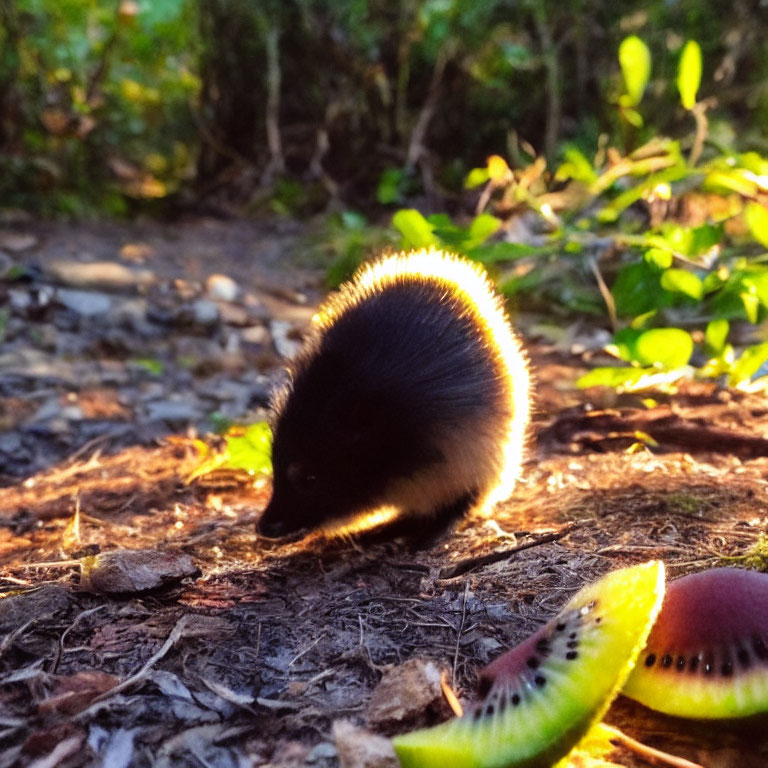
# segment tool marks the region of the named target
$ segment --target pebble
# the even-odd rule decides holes
[[[18,233],[10,231],[0,231],[0,249],[14,253],[22,252],[30,249],[38,244],[38,238],[30,234]]]
[[[214,325],[219,320],[219,309],[216,303],[207,299],[198,299],[192,303],[192,311],[195,324],[201,326],[206,327]]]
[[[188,400],[178,400],[166,399],[147,403],[146,408],[146,418],[150,421],[162,421],[175,423],[184,422],[192,422],[202,418],[203,412],[201,408]]]
[[[298,352],[301,347],[301,342],[291,336],[295,331],[293,324],[287,321],[275,320],[270,321],[270,328],[274,344],[277,351],[283,358],[291,358]]]
[[[205,287],[206,293],[210,299],[217,301],[234,302],[239,294],[239,288],[237,284],[233,279],[226,275],[220,274],[211,274],[205,282]]]
[[[106,294],[97,292],[71,289],[59,289],[56,295],[58,302],[72,311],[83,317],[95,317],[110,313],[113,307],[113,302],[110,296]]]

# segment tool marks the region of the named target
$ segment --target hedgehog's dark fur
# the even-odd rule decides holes
[[[487,501],[505,474],[517,475],[527,414],[528,382],[525,361],[486,278],[473,264],[436,252],[423,252],[387,258],[363,270],[317,313],[315,331],[292,366],[289,387],[276,398],[273,449],[274,484],[272,498],[257,527],[260,534],[273,537],[319,528],[334,533],[368,527],[383,517],[439,523],[474,504]]]

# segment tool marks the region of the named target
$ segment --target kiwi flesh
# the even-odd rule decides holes
[[[657,711],[686,718],[719,719],[744,717],[768,711],[768,574],[736,568],[718,568],[686,576],[669,584],[660,614],[634,670],[622,693]]]
[[[392,743],[403,768],[547,768],[569,752],[603,714],[627,677],[659,611],[664,591],[664,567],[660,561],[614,571],[578,592],[555,618],[518,646],[497,659],[480,673],[479,698],[462,716],[432,728],[418,730],[395,738]]]

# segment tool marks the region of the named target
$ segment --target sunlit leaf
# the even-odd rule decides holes
[[[678,328],[658,328],[642,332],[635,343],[635,358],[638,363],[645,366],[657,365],[667,369],[675,369],[687,364],[693,352],[693,341],[691,336],[688,332]]]
[[[753,237],[762,245],[768,249],[768,209],[759,203],[755,202],[749,202],[745,209],[745,221]]]
[[[637,110],[631,107],[623,109],[622,116],[633,126],[637,128],[641,128],[644,124],[642,116]]]
[[[473,189],[486,183],[490,177],[487,166],[482,168],[474,168],[470,170],[465,179],[464,184],[464,189]]]
[[[489,177],[494,183],[499,184],[507,180],[511,172],[507,163],[500,155],[491,155],[487,160],[487,169]]]
[[[768,360],[768,342],[749,347],[743,352],[732,368],[730,380],[731,385],[736,385],[750,379],[760,372],[762,368]]]
[[[724,350],[730,326],[728,320],[721,318],[717,318],[710,321],[707,325],[705,333],[705,350],[708,355],[713,356],[717,356]]]
[[[566,147],[563,152],[564,157],[564,161],[557,170],[554,177],[558,181],[564,181],[570,179],[588,184],[592,183],[597,179],[598,175],[592,164],[584,154],[576,147],[571,145]]]
[[[402,235],[405,247],[420,248],[439,245],[439,239],[433,234],[433,227],[417,209],[403,209],[394,213],[392,221],[393,225]]]
[[[755,181],[746,176],[742,169],[723,170],[717,169],[708,173],[702,184],[702,188],[706,191],[723,192],[735,192],[746,197],[753,197],[757,191],[757,185]]]
[[[691,40],[686,43],[683,49],[678,67],[677,84],[683,107],[690,110],[696,105],[696,97],[700,84],[702,72],[702,58],[700,46],[696,41]]]
[[[661,278],[661,286],[666,290],[681,293],[688,296],[693,299],[700,300],[703,295],[703,284],[701,279],[695,274],[687,270],[679,269],[668,269],[663,274]]]
[[[230,428],[224,436],[225,446],[221,452],[205,458],[197,468],[191,472],[187,479],[188,483],[197,478],[218,470],[234,470],[246,472],[251,475],[272,473],[271,455],[272,434],[268,422],[258,422],[244,427],[237,426]]]
[[[465,247],[470,248],[475,247],[483,243],[490,237],[498,231],[502,224],[501,220],[490,214],[482,213],[472,219],[468,229]]]
[[[748,320],[753,324],[757,322],[760,302],[758,297],[754,292],[748,291],[744,291],[739,294],[742,301],[743,307]]]
[[[632,35],[623,40],[619,48],[619,59],[626,90],[630,100],[630,106],[636,106],[641,100],[649,78],[651,69],[651,54],[647,46],[639,37]]]
[[[660,269],[667,269],[672,265],[673,256],[670,251],[659,248],[650,248],[645,252],[644,257],[647,262],[654,265]]]

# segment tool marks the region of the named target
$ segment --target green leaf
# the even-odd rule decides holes
[[[534,255],[547,255],[551,249],[547,247],[537,247],[521,243],[505,242],[495,242],[488,244],[484,244],[470,249],[467,254],[470,258],[487,265],[499,262],[507,262]]]
[[[651,373],[655,373],[655,370],[648,371],[643,369],[631,367],[598,367],[581,376],[576,383],[577,387],[584,389],[595,386],[605,386],[620,390],[626,388],[632,389],[642,379]]]
[[[678,68],[677,83],[682,105],[685,109],[692,110],[696,103],[696,96],[700,85],[702,72],[702,58],[700,46],[696,41],[691,40],[686,43],[683,49]]]
[[[555,180],[560,181],[565,181],[570,179],[588,184],[592,184],[599,177],[592,164],[582,152],[576,147],[572,145],[566,147],[563,152],[564,157],[564,161],[557,170],[555,174]]]
[[[613,345],[615,348],[615,354],[623,360],[629,362],[637,359],[636,350],[637,341],[644,331],[632,327],[628,327],[616,332],[613,337]]]
[[[664,297],[660,284],[660,274],[659,270],[643,261],[626,265],[619,271],[611,289],[618,314],[625,317],[634,317],[645,313],[657,308],[665,302],[660,302]]]
[[[473,189],[486,183],[490,179],[488,168],[486,167],[482,167],[480,168],[474,168],[470,170],[465,179],[464,184],[464,189]]]
[[[480,245],[499,230],[502,224],[501,220],[490,214],[484,212],[473,218],[467,231],[466,248],[472,248]]]
[[[671,265],[674,257],[670,251],[659,248],[651,248],[645,252],[644,259],[650,264],[654,265],[660,269],[668,269]]]
[[[735,385],[752,378],[758,373],[768,360],[768,342],[746,348],[739,358],[733,366],[730,378],[730,384]]]
[[[753,197],[757,191],[757,185],[755,181],[747,176],[742,169],[735,168],[730,170],[722,170],[716,169],[707,174],[702,183],[702,189],[705,191],[722,192],[723,190],[727,192],[735,192],[746,197]]]
[[[714,357],[721,354],[725,347],[730,325],[727,319],[721,318],[717,318],[710,321],[707,325],[705,332],[705,350],[707,354]]]
[[[368,225],[366,217],[362,214],[356,211],[349,210],[341,211],[340,218],[341,224],[343,229],[349,231],[363,231]]]
[[[667,369],[679,368],[687,364],[693,352],[693,340],[689,332],[676,328],[658,328],[645,331],[638,337],[635,348],[635,358],[640,365],[657,365]]]
[[[417,209],[402,209],[393,214],[392,225],[403,235],[403,245],[407,248],[422,248],[439,245],[439,238],[435,237],[432,226]]]
[[[642,128],[644,124],[642,116],[637,110],[631,107],[623,109],[622,114],[628,123],[636,128]]]
[[[746,223],[753,237],[762,245],[768,249],[768,209],[759,203],[755,202],[749,202],[746,207],[745,212],[745,217]]]
[[[225,436],[228,456],[219,468],[238,469],[246,471],[251,474],[260,473],[271,473],[271,446],[272,436],[268,422],[258,422],[243,428],[232,428]]]
[[[682,269],[668,269],[663,274],[661,278],[661,285],[665,290],[684,294],[695,300],[700,300],[703,296],[703,283],[701,279],[692,272]]]
[[[651,65],[651,55],[647,46],[639,37],[632,35],[623,40],[619,48],[619,60],[629,101],[629,106],[636,106],[641,100],[650,75]]]
[[[402,196],[401,189],[405,175],[405,171],[400,168],[388,168],[381,175],[377,188],[376,196],[379,203],[385,205],[398,202]]]

